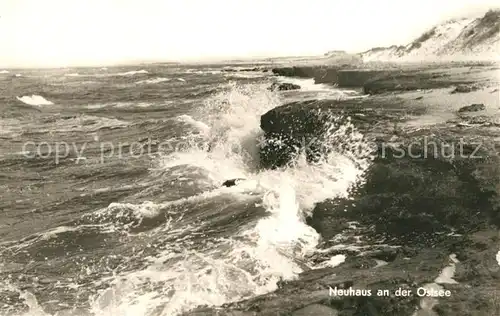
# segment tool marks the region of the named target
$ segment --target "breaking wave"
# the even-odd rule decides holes
[[[50,101],[39,95],[30,95],[32,96],[28,96],[16,97],[18,100],[28,105],[37,106],[49,105],[53,105],[53,102]]]
[[[160,77],[158,78],[150,79],[137,81],[136,84],[155,84],[168,81],[171,79],[167,78]]]
[[[187,240],[202,233],[204,241],[183,244],[179,252],[172,252],[173,245],[151,257],[147,268],[122,274],[113,287],[101,293],[94,299],[95,314],[111,314],[150,315],[153,310],[160,310],[160,315],[177,315],[199,305],[218,305],[247,298],[275,290],[279,281],[293,279],[305,269],[315,268],[308,261],[308,257],[314,252],[320,237],[316,231],[305,223],[305,219],[316,203],[332,196],[346,196],[349,188],[359,180],[367,165],[359,162],[365,161],[366,157],[350,157],[335,153],[314,165],[308,164],[302,156],[293,167],[280,170],[258,170],[258,147],[261,135],[259,124],[261,115],[279,104],[280,100],[275,94],[267,92],[265,86],[252,87],[230,86],[229,90],[209,99],[198,114],[199,120],[185,114],[177,118],[202,132],[202,142],[211,144],[209,151],[199,144],[199,135],[193,135],[192,146],[183,151],[166,154],[159,158],[153,172],[170,173],[182,168],[184,176],[189,177],[189,170],[198,176],[199,186],[203,183],[218,187],[225,179],[241,177],[247,179],[242,184],[231,188],[210,189],[192,197],[159,204],[155,203],[127,206],[134,214],[156,216],[167,208],[172,219],[168,221],[170,239],[174,230],[182,227],[180,233]],[[233,215],[238,216],[244,209],[244,205],[253,205],[249,222],[234,228],[232,236],[216,237],[207,230],[213,223],[203,220],[195,226],[179,226],[182,216],[189,218],[189,214],[175,215],[170,211],[174,205],[196,204],[200,207],[209,201],[222,199],[228,193],[236,199],[235,203],[243,208]],[[322,266],[340,265],[345,258],[336,257],[328,260]],[[332,134],[352,131],[352,127],[332,130]],[[144,289],[150,282],[156,284],[153,291]],[[178,239],[175,247],[181,247]],[[259,211],[263,216],[255,216]]]
[[[141,74],[148,74],[149,72],[145,70],[138,70],[136,71],[131,71],[118,73],[112,74],[108,74],[111,76],[131,76]]]
[[[259,116],[282,103],[280,95],[267,90],[268,85],[243,85],[229,84],[219,93],[207,99],[201,108],[175,118],[193,131],[181,140],[187,145],[176,151],[160,151],[155,158],[146,180],[125,185],[119,189],[139,189],[138,197],[150,197],[146,201],[134,203],[112,203],[107,207],[84,215],[72,225],[67,225],[0,247],[4,251],[19,254],[29,251],[49,249],[53,243],[68,241],[79,244],[82,250],[94,244],[92,251],[99,251],[105,240],[109,243],[102,256],[92,261],[81,258],[79,251],[69,249],[64,257],[52,252],[45,260],[77,260],[80,273],[78,279],[57,277],[43,281],[48,290],[78,297],[87,310],[70,312],[95,315],[179,315],[199,305],[219,305],[252,297],[275,290],[279,281],[295,279],[304,270],[341,264],[345,258],[336,256],[319,264],[308,261],[320,241],[320,235],[304,221],[316,203],[335,196],[347,196],[350,187],[360,181],[369,161],[365,155],[345,155],[333,150],[317,163],[307,163],[305,157],[299,156],[293,166],[275,170],[262,170],[259,166],[259,146],[263,142]],[[2,286],[6,291],[17,292],[29,310],[29,315],[56,315],[41,308],[33,294],[14,286],[11,280],[6,280]],[[326,136],[360,144],[369,148],[353,127],[348,124],[331,128]],[[232,178],[245,178],[241,184],[228,188],[220,186],[223,181]],[[96,190],[93,195],[110,194],[114,189],[110,187]],[[17,267],[2,266],[5,272]],[[166,183],[174,188],[165,190]]]

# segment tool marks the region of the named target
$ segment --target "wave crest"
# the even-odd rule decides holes
[[[39,95],[30,95],[32,96],[28,96],[16,97],[18,100],[28,105],[36,106],[49,105],[53,105],[54,103],[50,101]]]
[[[144,80],[137,81],[136,84],[155,84],[168,81],[170,80],[169,78],[159,77],[157,78],[156,78]]]
[[[135,70],[137,71],[120,72],[122,73],[111,74],[109,75],[116,76],[131,76],[141,74],[149,74],[149,72],[145,70]]]

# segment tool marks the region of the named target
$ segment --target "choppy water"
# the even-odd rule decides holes
[[[308,260],[321,238],[304,220],[315,203],[336,195],[344,196],[366,167],[363,157],[343,156],[334,152],[317,164],[309,165],[299,159],[295,167],[272,171],[259,169],[258,147],[261,141],[260,116],[270,109],[290,100],[321,97],[340,98],[356,94],[302,81],[305,91],[269,92],[270,76],[261,72],[223,72],[216,66],[151,65],[138,67],[43,70],[11,70],[0,73],[0,268],[0,315],[176,315],[200,305],[218,305],[273,291],[278,280],[295,278],[303,269],[315,268]],[[232,178],[246,178],[242,184],[229,188],[221,187],[222,181]],[[348,133],[346,128],[331,133]]]

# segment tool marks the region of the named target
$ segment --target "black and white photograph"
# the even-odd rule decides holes
[[[50,0],[0,0],[0,316],[500,316],[500,3],[496,0]]]

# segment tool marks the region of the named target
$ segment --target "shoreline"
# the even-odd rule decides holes
[[[326,120],[315,114],[315,110],[329,111],[341,116],[350,116],[354,126],[367,137],[394,150],[426,136],[438,140],[482,140],[481,159],[470,159],[462,157],[412,157],[376,156],[366,176],[366,183],[354,189],[350,199],[337,198],[318,203],[307,223],[322,235],[322,244],[310,260],[317,263],[343,256],[336,266],[306,270],[295,280],[283,281],[274,292],[216,308],[198,307],[185,315],[382,315],[386,316],[461,315],[466,311],[475,311],[475,315],[494,315],[500,312],[500,267],[494,258],[500,249],[500,161],[499,156],[500,130],[498,65],[485,65],[432,68],[430,81],[428,69],[401,69],[394,80],[394,72],[384,72],[360,78],[361,86],[377,83],[380,89],[366,98],[339,101],[325,100],[295,102],[277,107],[262,116],[261,127],[269,139],[279,136],[289,136],[292,145],[296,136],[318,137],[315,132]],[[287,150],[272,148],[260,153],[266,168],[282,167],[293,155]],[[390,295],[331,296],[329,288],[367,290],[389,290]],[[397,290],[415,293],[423,287],[428,295],[396,295]],[[469,112],[460,110],[472,104],[484,104],[484,109]],[[415,146],[421,153],[429,146]]]

